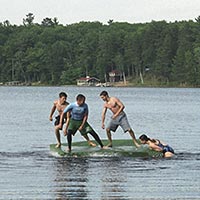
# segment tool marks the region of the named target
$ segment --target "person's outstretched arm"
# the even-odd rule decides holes
[[[102,127],[104,130],[105,126],[105,118],[107,110],[107,108],[105,106],[102,111]]]

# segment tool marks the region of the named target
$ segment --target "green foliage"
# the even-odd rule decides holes
[[[0,82],[13,81],[31,82],[55,85],[66,84],[76,84],[76,80],[81,77],[90,76],[94,76],[104,82],[106,77],[111,70],[121,70],[133,83],[139,83],[142,75],[145,84],[152,85],[155,83],[157,85],[196,86],[200,86],[200,17],[197,17],[195,21],[185,21],[170,23],[163,21],[140,24],[134,24],[114,22],[110,19],[107,26],[99,22],[82,22],[69,25],[60,25],[57,18],[46,18],[39,24],[34,24],[34,15],[30,12],[23,21],[23,26],[11,25],[8,20],[0,24]]]

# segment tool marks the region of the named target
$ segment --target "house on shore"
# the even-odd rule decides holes
[[[77,80],[77,85],[80,86],[95,86],[100,83],[100,80],[98,78],[92,77],[86,76],[88,77],[82,77],[78,79]]]
[[[113,71],[109,72],[109,82],[112,83],[118,82],[123,80],[123,73],[121,71],[117,70],[111,70]]]

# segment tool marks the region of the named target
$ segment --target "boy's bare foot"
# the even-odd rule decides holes
[[[68,148],[65,150],[69,153],[72,151],[70,150],[72,149]]]
[[[60,148],[61,147],[61,143],[57,143],[55,147],[56,148]]]
[[[87,143],[91,146],[96,147],[96,144],[91,141],[90,141]]]
[[[108,147],[107,146],[103,146],[102,149],[108,149]]]
[[[108,147],[112,148],[112,143],[108,143],[110,144],[106,145],[107,149]]]

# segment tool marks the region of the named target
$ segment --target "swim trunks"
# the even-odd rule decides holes
[[[131,128],[126,115],[125,112],[122,112],[121,114],[114,119],[111,118],[111,119],[107,127],[109,129],[114,132],[117,130],[118,126],[120,126],[122,128],[124,132],[126,132],[131,129]]]
[[[54,118],[56,119],[54,123],[55,126],[59,125],[60,121],[60,115],[59,115]],[[62,123],[62,127],[65,122],[65,118],[63,118]]]
[[[71,118],[70,119],[68,130],[70,130],[74,133],[71,133],[74,135],[77,131],[81,125],[82,124],[82,120],[75,120]],[[80,130],[81,135],[85,135],[90,132],[93,131],[92,127],[90,126],[88,122],[85,122],[84,126],[83,126],[82,130]]]

